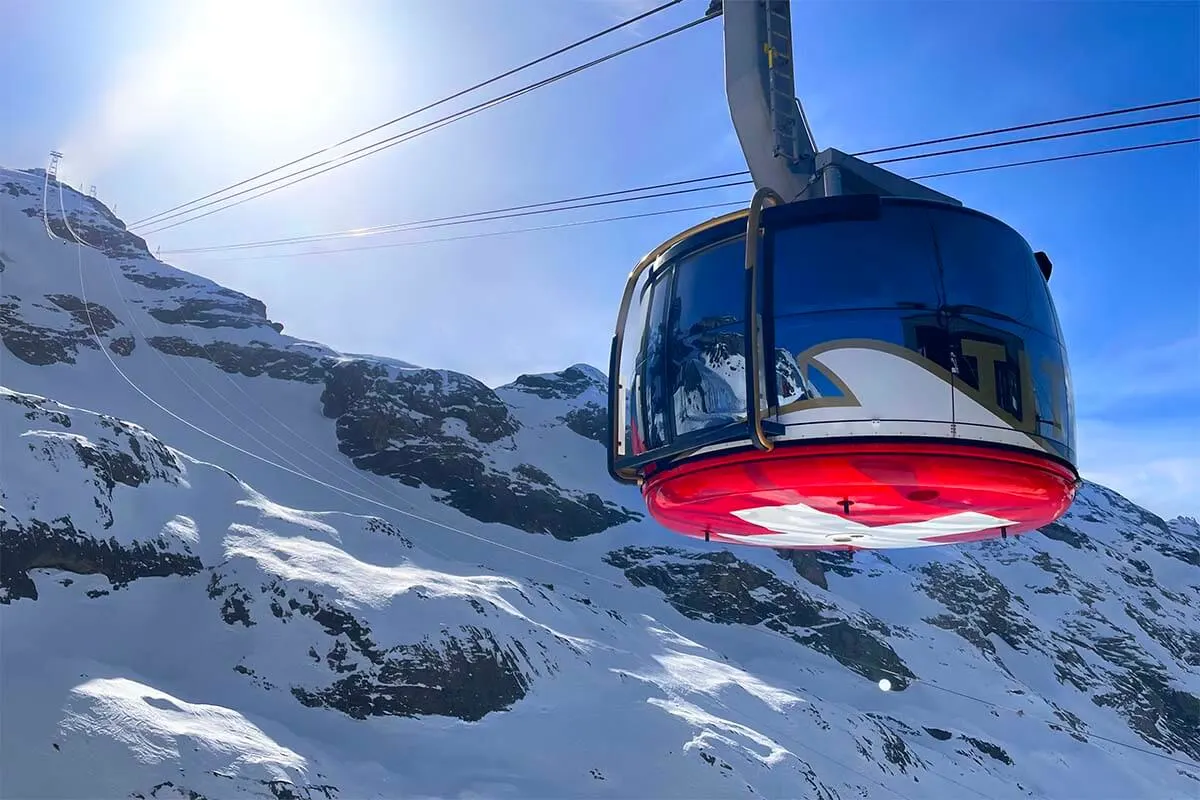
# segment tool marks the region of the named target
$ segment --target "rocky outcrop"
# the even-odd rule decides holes
[[[843,577],[852,577],[860,572],[852,564],[853,554],[848,551],[834,551],[826,552],[806,550],[777,550],[777,555],[790,562],[798,574],[812,584],[826,590],[829,588],[827,574],[833,573]]]
[[[1006,584],[992,575],[981,565],[974,564],[934,562],[920,567],[924,577],[919,587],[925,594],[942,604],[950,612],[928,617],[924,621],[939,627],[953,631],[995,660],[1002,667],[1004,662],[997,656],[992,637],[996,637],[1018,652],[1028,652],[1037,644],[1038,628],[1028,617],[1028,605],[1021,597],[1015,596]]]
[[[360,720],[373,716],[445,716],[474,722],[495,711],[506,710],[525,696],[534,677],[555,671],[555,664],[544,656],[535,664],[522,640],[501,638],[483,624],[443,627],[438,636],[428,635],[417,641],[383,644],[365,621],[317,591],[275,579],[263,584],[259,593],[247,591],[221,569],[214,570],[210,578],[208,596],[221,603],[221,614],[227,624],[246,627],[262,624],[292,624],[309,620],[325,634],[321,644],[308,647],[308,658],[330,676],[324,685],[291,684],[289,691],[304,706],[329,708]],[[483,603],[472,598],[466,601],[480,616],[486,612]],[[254,670],[243,666],[239,671],[253,679],[258,678]]]
[[[45,296],[57,306],[70,314],[72,318],[78,325],[96,333],[106,333],[121,324],[114,314],[107,308],[99,304],[91,302],[86,303],[78,297],[68,294],[55,294]]]
[[[32,428],[22,439],[29,456],[56,472],[73,463],[81,467],[92,495],[91,519],[39,513],[18,516],[13,509],[11,489],[0,488],[0,603],[22,598],[38,599],[37,588],[29,574],[32,569],[55,569],[78,574],[103,574],[116,590],[142,577],[195,574],[202,565],[185,542],[159,535],[117,537],[100,533],[114,527],[113,495],[117,485],[134,488],[156,481],[173,484],[180,479],[180,466],[174,454],[143,429],[108,416],[88,415],[92,437],[73,432],[72,414],[43,398],[10,392],[0,393],[1,413],[6,415],[16,407]],[[10,438],[4,458],[10,462],[18,458]]]
[[[168,355],[205,359],[226,372],[240,374],[250,377],[263,375],[282,380],[290,380],[316,384],[325,381],[326,368],[320,359],[301,352],[280,349],[255,340],[248,345],[241,345],[220,341],[202,345],[187,337],[148,337],[147,344]]]
[[[0,515],[0,603],[7,604],[23,598],[38,600],[37,585],[29,574],[31,570],[48,569],[82,575],[99,574],[107,578],[113,590],[119,590],[139,578],[193,575],[201,571],[202,565],[198,557],[187,552],[179,552],[177,544],[162,537],[122,544],[115,537],[103,538],[78,530],[68,516],[46,521],[35,519],[18,524],[6,515]],[[106,590],[90,590],[89,597],[108,595]]]
[[[393,438],[470,439],[485,445],[516,434],[519,424],[491,389],[469,376],[447,371],[416,369],[392,372],[383,366],[363,360],[338,363],[330,370],[322,398],[325,415],[339,420],[339,429],[344,426],[380,450]],[[460,425],[465,438],[454,429]]]
[[[103,253],[111,258],[130,258],[149,257],[149,252],[144,239],[130,232],[101,204],[91,198],[80,196],[89,207],[87,215],[68,210],[66,222],[54,206],[58,189],[52,188],[50,196],[51,208],[48,220],[51,230],[61,238],[71,242],[80,242]],[[42,216],[40,207],[26,211],[33,211],[35,216]]]
[[[836,606],[818,601],[758,566],[741,560],[726,551],[711,553],[686,553],[663,547],[627,547],[607,554],[604,561],[622,570],[634,586],[655,586],[682,615],[717,623],[762,626],[831,657],[857,673],[876,681],[887,677],[898,691],[905,688],[914,675],[884,639],[892,631],[876,619],[860,625],[838,613]]]
[[[589,402],[583,407],[570,410],[562,418],[563,423],[571,430],[577,434],[605,445],[608,429],[608,413],[606,408],[598,404]]]
[[[49,303],[25,300],[10,295],[0,299],[0,339],[8,351],[26,363],[41,366],[60,363],[74,364],[81,348],[97,349],[91,323],[102,336],[120,323],[108,308],[95,303],[84,304],[73,295],[58,295],[48,296]],[[36,313],[43,322],[35,323],[28,319],[29,312]],[[88,311],[92,316],[92,322],[88,321]],[[54,324],[45,324],[53,320]]]
[[[423,369],[392,370],[366,361],[345,361],[330,366],[322,396],[325,415],[336,420],[339,449],[360,467],[414,486],[428,486],[441,492],[438,499],[482,522],[496,522],[534,533],[546,533],[567,540],[596,533],[642,516],[591,493],[562,488],[546,472],[526,463],[502,468],[489,448],[516,434],[521,425],[491,389],[473,378],[453,372]]]
[[[577,398],[593,388],[607,393],[607,382],[603,374],[586,365],[577,364],[559,372],[539,375],[523,374],[504,388],[528,393],[546,400],[556,399],[565,400]]]
[[[478,721],[491,712],[505,710],[524,697],[528,690],[522,670],[531,667],[521,642],[512,642],[508,648],[502,647],[487,629],[472,628],[438,642],[394,646],[386,654],[366,652],[360,654],[371,664],[366,670],[344,664],[348,651],[340,642],[322,656],[314,650],[314,660],[323,660],[335,670],[352,672],[322,689],[292,688],[293,694],[303,705],[328,707],[358,719],[374,716],[445,716],[470,721]]]
[[[172,308],[159,307],[150,309],[149,314],[162,323],[172,325],[183,325],[206,329],[221,328],[247,329],[259,326],[268,326],[265,317],[265,306],[259,301],[229,291],[229,299],[206,298],[202,299],[182,299]]]
[[[120,264],[120,269],[125,278],[145,288],[162,291],[181,288],[189,285],[189,281],[183,277],[164,274],[159,271],[150,272],[143,270],[137,264]]]
[[[0,190],[9,195],[15,198],[19,198],[23,196],[34,197],[34,193],[27,184],[11,180],[0,181]]]

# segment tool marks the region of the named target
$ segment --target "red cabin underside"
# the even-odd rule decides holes
[[[722,541],[774,534],[780,543],[757,538],[754,544],[803,549],[859,549],[968,542],[1034,530],[1061,517],[1072,502],[1078,482],[1075,472],[1050,457],[969,444],[852,442],[833,444],[804,444],[781,446],[770,452],[742,452],[697,459],[649,476],[642,490],[650,513],[658,522],[677,532],[702,538],[708,533]],[[957,526],[975,529],[945,532],[946,522],[968,520]],[[757,521],[752,522],[735,515],[739,510]],[[989,517],[1013,524],[991,524]]]

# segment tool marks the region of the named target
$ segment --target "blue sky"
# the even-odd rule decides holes
[[[453,3],[376,0],[187,3],[177,0],[4,2],[0,6],[6,44],[0,51],[0,165],[40,166],[52,146],[64,150],[63,177],[79,185],[96,184],[101,198],[129,221],[163,210],[415,108],[652,5],[648,0],[463,0]],[[1200,149],[1190,146],[929,180],[928,184],[1012,224],[1056,262],[1052,286],[1065,329],[1075,379],[1081,460],[1085,473],[1168,515],[1200,510]],[[849,151],[1200,94],[1200,5],[1183,2],[804,2],[797,5],[798,85],[818,144]],[[629,187],[745,168],[724,104],[720,23],[715,22],[292,188],[149,238],[165,250],[361,227]],[[288,332],[352,352],[378,353],[470,373],[492,384],[582,361],[604,367],[615,304],[630,266],[660,240],[717,212],[696,211],[639,221],[294,259],[229,260],[228,256],[180,256],[174,263],[261,298]],[[896,165],[907,175],[1198,135],[1200,124],[1189,122]],[[505,90],[701,15],[708,0],[687,0],[668,12],[486,91]],[[412,240],[747,198],[740,189],[407,236]]]

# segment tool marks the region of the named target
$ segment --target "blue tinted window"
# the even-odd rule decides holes
[[[1044,277],[1038,268],[1031,249],[1018,233],[994,220],[961,211],[948,210],[933,212],[942,264],[947,305],[960,308],[963,313],[999,315],[1057,338],[1057,332]]]
[[[823,221],[792,226],[773,232],[767,249],[774,289],[774,316],[847,309],[891,308],[934,309],[938,306],[938,274],[930,221],[924,207],[884,205],[878,220]]]
[[[683,258],[676,265],[675,297],[671,313],[667,371],[675,436],[732,424],[745,409],[744,393],[745,237],[738,237],[698,251]]]
[[[744,237],[739,237],[704,249],[683,258],[675,265],[678,276],[676,287],[677,306],[675,324],[680,334],[685,336],[743,321],[745,298]]]

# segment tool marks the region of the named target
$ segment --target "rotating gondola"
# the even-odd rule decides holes
[[[1052,263],[1008,225],[959,201],[831,148],[817,153],[792,87],[791,30],[788,0],[758,0],[724,7],[726,78],[731,114],[758,189],[749,208],[694,226],[656,247],[632,270],[622,298],[610,358],[608,463],[614,480],[640,485],[650,515],[673,531],[718,542],[802,549],[866,549],[944,545],[1028,532],[1056,520],[1068,509],[1080,481],[1075,463],[1073,407],[1066,350],[1049,288]]]

